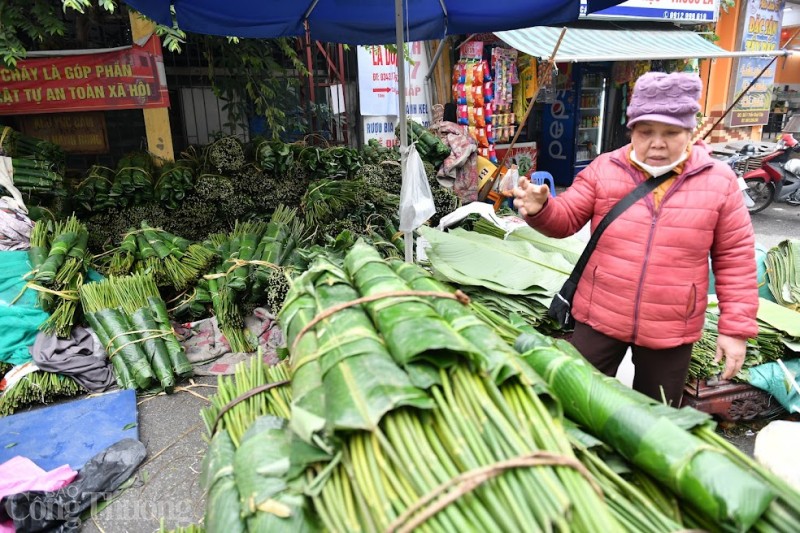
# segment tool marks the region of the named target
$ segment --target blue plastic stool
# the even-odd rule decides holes
[[[556,193],[553,175],[546,171],[536,171],[531,174],[530,178],[530,182],[534,184],[541,185],[547,182],[550,190],[551,197],[556,197]]]

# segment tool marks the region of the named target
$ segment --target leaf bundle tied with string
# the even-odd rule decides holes
[[[76,320],[78,292],[86,274],[87,253],[89,236],[86,228],[74,215],[63,221],[54,223],[42,220],[37,223],[32,232],[29,256],[33,268],[31,281],[28,285],[39,292],[39,302],[43,310],[50,312],[50,317],[39,327],[43,332],[61,337],[68,337]]]
[[[174,388],[176,377],[185,377],[192,374],[192,367],[175,335],[168,317],[166,308],[151,274],[136,274],[120,278],[110,277],[102,282],[85,285],[80,293],[88,323],[94,328],[107,350],[120,387],[146,390],[154,386],[169,392]]]

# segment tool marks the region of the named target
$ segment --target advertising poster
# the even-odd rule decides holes
[[[0,115],[18,115],[44,113],[168,107],[169,102],[159,37],[152,36],[143,47],[135,45],[121,50],[101,53],[27,59],[19,61],[16,69],[0,68]]]
[[[581,1],[581,17],[591,19],[648,19],[665,20],[677,23],[695,23],[714,22],[718,19],[719,0],[629,0],[601,11],[586,15],[586,0]]]
[[[399,145],[394,132],[398,124],[397,115],[399,107],[397,69],[397,55],[385,46],[358,46],[358,65],[360,104],[365,143],[372,139],[378,139],[382,145],[389,147]],[[428,71],[428,58],[422,42],[407,43],[409,57],[405,60],[406,72],[406,115],[428,128],[431,119],[430,98],[424,78]]]
[[[747,51],[766,51],[777,50],[780,45],[781,22],[785,0],[748,0],[744,8],[742,40],[740,50]],[[731,111],[728,119],[730,127],[747,127],[767,124],[771,107],[772,88],[776,69],[776,62],[772,64]],[[772,60],[772,57],[749,57],[739,59],[735,64],[736,79],[730,101],[734,101]]]

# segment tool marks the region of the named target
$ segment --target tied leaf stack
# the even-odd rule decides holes
[[[427,162],[437,167],[450,155],[450,148],[438,137],[415,121],[407,119],[407,135],[409,145],[415,143],[418,152],[423,161]],[[399,124],[395,131],[396,136],[400,136]]]
[[[81,290],[81,301],[87,321],[94,330],[105,347],[111,361],[119,388],[135,388],[141,390],[156,388],[172,392],[176,379],[192,375],[192,368],[172,328],[166,307],[150,274],[135,274],[121,278],[111,277],[101,282],[84,285]]]
[[[144,203],[153,199],[154,191],[153,192],[155,166],[151,157],[146,153],[131,153],[121,159],[118,164],[114,181],[108,194],[114,205],[121,207]]]
[[[87,392],[75,380],[68,376],[38,370],[26,374],[13,382],[11,386],[0,391],[0,417],[11,415],[25,407],[34,404],[48,404],[62,398],[75,396]],[[0,377],[10,380],[13,372],[11,369],[8,373],[0,371]],[[21,369],[24,365],[14,368]]]
[[[517,349],[523,352],[522,359],[536,370],[545,380],[556,397],[570,399],[562,402],[566,415],[594,438],[613,449],[626,461],[627,465],[643,473],[659,487],[676,496],[680,502],[680,515],[686,527],[711,531],[758,531],[787,532],[795,530],[800,517],[800,493],[737,450],[714,432],[709,416],[687,408],[676,410],[658,403],[624,386],[594,369],[570,344],[562,340],[553,340],[536,333],[522,335],[517,341]]]
[[[259,241],[255,255],[260,263],[252,266],[252,274],[253,282],[250,301],[266,301],[268,308],[275,314],[279,308],[276,304],[282,301],[288,288],[284,282],[286,276],[296,268],[301,268],[306,266],[300,250],[308,243],[309,233],[306,225],[297,217],[297,210],[279,204],[271,217]]]
[[[49,141],[25,135],[8,126],[0,128],[0,155],[4,155],[12,158],[20,158],[46,161],[53,165],[56,173],[63,174],[65,166],[65,153],[61,147]]]
[[[78,208],[83,212],[88,213],[99,211],[104,211],[117,205],[113,198],[109,196],[115,177],[115,171],[107,167],[99,165],[92,165],[84,178],[76,187],[73,196]]]
[[[41,197],[48,196],[65,196],[62,171],[59,170],[59,165],[48,160],[31,158],[12,158],[13,184],[27,199],[33,196]]]
[[[719,375],[724,371],[725,365],[723,361],[715,362],[717,346],[719,314],[713,312],[707,312],[702,337],[693,345],[689,370],[689,378],[703,380]],[[746,354],[741,370],[731,379],[747,383],[749,379],[749,369],[756,366],[779,359],[784,356],[784,346],[777,331],[759,321],[759,332],[756,338],[747,340]]]
[[[767,253],[766,264],[768,275],[768,286],[777,303],[790,309],[800,311],[800,240],[790,239],[781,242]]]
[[[29,251],[33,280],[28,285],[39,292],[40,307],[51,315],[41,326],[42,331],[62,337],[68,337],[76,320],[78,294],[86,273],[88,232],[86,228],[74,215],[61,222],[55,222],[42,220],[36,223],[31,235],[31,247]]]
[[[186,160],[180,160],[176,162],[169,162],[163,165],[155,185],[154,192],[155,198],[160,204],[169,209],[174,210],[179,208],[187,193],[194,188],[194,180],[195,172],[192,166]]]
[[[131,206],[157,205],[170,210],[177,210],[189,193],[194,189],[197,172],[198,158],[191,153],[185,153],[182,158],[174,162],[167,162],[159,170],[148,154],[133,153],[127,155],[120,160],[116,170],[99,165],[92,166],[83,179],[75,188],[73,195],[77,203],[77,207],[83,214],[100,213],[116,208],[123,208]]]
[[[7,126],[0,126],[0,156],[10,157],[13,183],[23,196],[32,218],[37,219],[39,208],[61,211],[66,196],[63,180],[65,169],[65,153],[60,147],[50,142],[25,135]]]
[[[688,409],[677,410],[658,404],[601,376],[567,344],[535,334],[521,339],[518,354],[500,336],[517,337],[520,329],[484,308],[479,317],[462,298],[416,265],[382,260],[376,249],[357,243],[343,259],[321,254],[306,272],[295,278],[278,319],[287,335],[290,360],[268,369],[259,357],[237,368],[236,377],[220,379],[219,395],[202,415],[212,440],[202,469],[207,505],[204,526],[213,531],[329,530],[334,531],[460,531],[473,529],[511,531],[640,531],[667,532],[685,529],[793,532],[800,517],[800,494],[721,440],[707,415]]]
[[[170,286],[179,291],[183,291],[195,283],[207,270],[215,260],[213,251],[183,238],[158,228],[150,227],[145,220],[139,230],[131,230],[126,234],[117,250],[103,261],[101,270],[110,275],[123,275],[133,272],[150,272],[158,285],[163,287]]]
[[[255,348],[244,326],[241,304],[263,302],[268,293],[273,293],[273,301],[277,301],[285,282],[271,273],[279,268],[282,273],[289,274],[296,268],[304,268],[307,263],[302,253],[309,236],[304,224],[297,218],[296,210],[279,206],[267,224],[254,222],[238,222],[230,234],[215,234],[210,237],[207,245],[221,259],[198,286],[201,290],[207,290],[221,330],[235,352],[250,352]],[[179,305],[190,303],[183,300]]]
[[[477,525],[482,528],[531,529],[614,530],[617,524],[590,483],[576,467],[568,441],[534,389],[539,379],[516,365],[514,352],[456,301],[448,298],[391,295],[411,288],[370,246],[356,244],[345,258],[345,271],[321,259],[295,281],[279,317],[292,350],[292,430],[309,443],[323,435],[330,443],[342,439],[339,463],[314,465],[307,475],[322,476],[324,471],[333,469],[312,501],[326,528],[331,530],[386,529],[421,526],[434,531],[457,531]],[[482,469],[493,472],[490,480],[431,513],[425,495],[461,476],[469,476]],[[384,297],[361,305],[340,309],[325,318],[319,314],[363,297]],[[500,467],[538,458],[538,466]]]

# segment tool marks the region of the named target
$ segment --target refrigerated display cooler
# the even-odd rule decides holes
[[[610,64],[578,64],[573,66],[571,82],[557,89],[554,103],[543,106],[541,145],[539,151],[540,169],[550,172],[558,185],[570,186],[575,176],[605,149],[604,136],[607,97],[610,83]]]
[[[608,80],[608,76],[604,71],[586,69],[579,83],[576,146],[576,151],[574,169],[574,174],[578,173],[603,151],[603,122]]]

